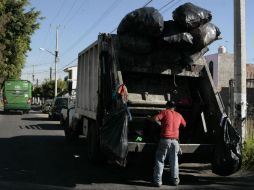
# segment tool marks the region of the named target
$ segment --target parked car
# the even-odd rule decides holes
[[[50,108],[52,105],[53,99],[48,99],[48,101],[47,99],[43,105],[42,105],[41,109],[43,113],[49,113]]]
[[[71,125],[70,124],[72,118],[70,117],[73,115],[75,108],[75,104],[76,100],[75,97],[69,97],[68,102],[68,106],[62,108],[61,112],[60,125],[65,129],[64,123],[65,124]]]
[[[61,111],[63,107],[68,107],[69,98],[67,97],[57,97],[55,98],[54,99],[52,105],[49,110],[49,118],[55,120],[60,120],[61,118]]]

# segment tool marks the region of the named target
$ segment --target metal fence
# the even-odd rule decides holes
[[[247,87],[247,112],[246,125],[247,135],[254,138],[254,79],[247,79],[246,85]]]
[[[254,107],[252,104],[251,108],[249,104],[248,106],[247,113],[246,124],[246,128],[247,136],[253,137],[254,139]]]
[[[246,128],[247,136],[254,138],[254,79],[247,79],[246,83],[247,101],[247,111],[246,124]],[[231,80],[229,82],[229,87],[226,98],[227,98],[228,107],[227,112],[232,121],[233,119],[234,111],[234,107],[235,105],[233,97],[234,89],[234,82],[235,81]],[[225,91],[227,91],[226,89]]]

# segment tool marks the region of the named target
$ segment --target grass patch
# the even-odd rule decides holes
[[[248,130],[248,132],[246,140],[243,147],[243,167],[246,169],[254,170],[254,137],[253,135],[254,129],[249,126],[247,126]]]

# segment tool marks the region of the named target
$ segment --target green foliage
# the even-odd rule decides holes
[[[58,80],[57,83],[57,88],[58,96],[61,96],[67,93],[68,91],[67,89],[67,85],[66,81],[60,80]]]
[[[21,72],[25,62],[26,56],[27,51],[31,50],[30,45],[31,37],[35,30],[39,28],[39,23],[36,21],[43,18],[40,18],[40,13],[33,8],[27,11],[25,8],[28,4],[28,0],[1,0],[0,3],[0,83],[5,79],[12,78],[16,79],[20,78]]]
[[[43,93],[41,86],[37,86],[39,87],[35,87],[33,90],[32,95],[34,97],[42,97],[42,91]]]
[[[33,92],[33,96],[38,96],[39,94],[39,97],[44,97],[46,99],[50,99],[54,98],[55,81],[54,80],[48,81],[50,80],[45,80],[41,86],[34,88]],[[57,89],[58,95],[63,95],[66,91],[67,93],[67,86],[66,82],[60,79],[58,79],[57,84]]]
[[[243,167],[246,169],[250,169],[254,170],[254,137],[252,135],[248,135],[244,144],[243,151]],[[254,130],[253,127],[252,130]]]
[[[49,81],[50,80],[46,80],[42,85],[42,97],[46,98],[47,100],[48,98],[51,99],[54,97],[54,88],[55,84],[53,80]]]

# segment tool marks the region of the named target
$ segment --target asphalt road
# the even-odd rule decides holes
[[[42,114],[38,111],[32,111],[28,114],[22,116],[18,113],[4,114],[0,111],[0,190],[57,190],[61,189],[65,190],[102,189],[117,189],[121,190],[130,189],[157,189],[159,188],[151,187],[152,166],[151,155],[130,155],[129,163],[127,168],[123,169],[107,165],[94,165],[89,162],[86,153],[86,144],[85,139],[81,138],[76,142],[69,143],[65,141],[63,131],[60,126],[58,121],[49,121],[46,114]],[[241,171],[231,176],[225,177],[217,176],[211,173],[210,165],[204,164],[180,164],[180,173],[181,183],[177,189],[238,189],[254,189],[254,172]],[[176,189],[176,187],[169,186],[167,182],[169,175],[167,167],[164,172],[163,180],[165,183],[160,189]]]

